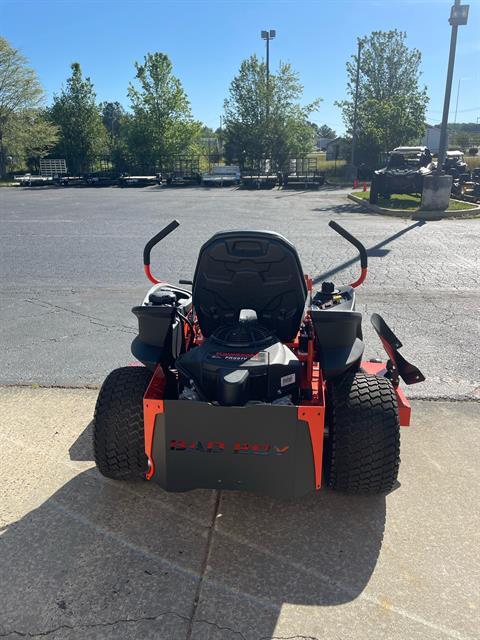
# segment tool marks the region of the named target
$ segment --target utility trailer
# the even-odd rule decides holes
[[[67,175],[67,167],[65,159],[57,159],[41,158],[39,161],[39,175],[28,173],[21,175],[15,175],[14,180],[18,182],[23,186],[44,186],[59,185],[63,186],[67,184],[69,179]]]
[[[325,173],[319,169],[319,165],[318,158],[308,158],[294,158],[289,160],[287,164],[288,168],[287,170],[279,173],[279,179],[280,185],[285,189],[317,189],[325,183]]]
[[[54,183],[52,177],[37,175],[33,175],[29,173],[21,175],[14,175],[14,181],[19,183],[22,186],[29,186],[27,187],[36,186],[40,186],[53,185]]]
[[[198,157],[179,157],[168,162],[165,167],[162,167],[162,175],[165,175],[167,186],[184,186],[201,185],[201,180],[200,161]]]
[[[271,189],[278,185],[278,175],[276,174],[263,173],[250,171],[246,171],[241,174],[241,186],[248,189]]]
[[[261,159],[254,162],[253,166],[243,169],[241,173],[241,186],[248,189],[271,189],[278,185],[278,175],[276,172],[272,172],[272,163],[270,159]]]
[[[241,181],[241,175],[239,166],[235,165],[223,165],[221,166],[214,166],[210,171],[202,173],[202,185],[211,187],[220,186],[218,187],[239,185]]]
[[[151,186],[159,184],[159,179],[158,175],[131,175],[127,174],[119,177],[118,182],[118,186],[123,188],[128,187],[142,187]]]
[[[117,186],[119,183],[119,174],[114,172],[104,171],[98,171],[94,172],[91,172],[85,175],[84,180],[85,186],[94,187],[104,187]]]

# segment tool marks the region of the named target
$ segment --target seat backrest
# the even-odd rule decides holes
[[[229,231],[216,234],[201,247],[193,281],[193,303],[203,335],[208,337],[217,327],[238,322],[241,309],[255,310],[259,324],[267,327],[282,341],[287,342],[294,339],[303,317],[307,292],[306,284],[298,255],[293,245],[281,235],[267,231]]]

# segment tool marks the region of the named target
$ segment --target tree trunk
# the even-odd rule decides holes
[[[0,128],[0,179],[1,179],[5,176],[6,172],[6,158],[4,146],[3,141],[3,133]]]

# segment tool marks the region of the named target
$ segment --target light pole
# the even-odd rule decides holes
[[[266,41],[266,93],[267,91],[266,100],[266,106],[267,116],[268,118],[269,104],[269,46],[270,40],[273,40],[276,36],[276,30],[261,30],[261,38]]]
[[[261,30],[261,38],[266,41],[266,121],[267,137],[267,141],[269,141],[269,109],[270,105],[269,78],[270,73],[269,70],[269,45],[270,41],[276,37],[276,30]],[[267,150],[269,153],[270,149]]]
[[[447,131],[449,110],[456,48],[458,26],[467,25],[468,19],[469,5],[461,5],[459,0],[455,0],[455,4],[451,8],[451,12],[449,22],[452,27],[446,85],[440,138],[437,171],[438,176],[442,174],[442,169],[446,154],[447,142]]]

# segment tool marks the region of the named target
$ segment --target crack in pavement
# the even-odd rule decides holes
[[[201,595],[205,575],[211,554],[213,537],[215,532],[215,527],[220,505],[221,495],[221,491],[217,491],[212,516],[212,518],[207,538],[206,549],[201,568],[199,580],[194,598],[192,612],[190,621],[186,636],[186,640],[191,640],[197,610]]]
[[[137,333],[136,329],[130,326],[121,324],[117,325],[111,324],[106,324],[99,318],[86,314],[45,301],[38,298],[25,298],[24,301],[33,304],[38,304],[47,308],[52,308],[72,314],[89,320],[91,324],[102,326],[108,329],[113,329],[128,333]],[[127,332],[122,330],[127,329]]]
[[[183,621],[190,622],[190,618],[173,611],[165,611],[153,616],[142,616],[138,618],[121,618],[113,621],[73,625],[69,625],[63,624],[45,631],[33,632],[23,632],[15,629],[4,633],[0,633],[0,637],[4,638],[13,635],[30,638],[41,637],[45,637],[63,630],[73,631],[83,629],[90,629],[115,626],[119,624],[136,624],[145,621],[156,621],[166,616],[171,616],[176,617]],[[239,636],[244,640],[248,637],[241,632],[230,627],[221,625],[209,620],[199,619],[194,624],[205,624],[221,631],[228,631]],[[258,636],[257,640],[319,640],[317,636],[305,635],[296,635],[290,636]]]
[[[0,633],[0,637],[7,637],[11,635],[15,635],[21,637],[31,638],[48,636],[60,631],[65,630],[73,631],[83,629],[90,629],[115,626],[119,624],[137,624],[146,621],[156,621],[166,616],[173,616],[185,622],[191,622],[191,618],[174,611],[165,611],[156,615],[142,616],[135,618],[120,618],[113,621],[73,625],[63,624],[48,630],[35,632],[21,631],[14,629],[4,633]],[[226,630],[236,634],[247,640],[245,636],[240,632],[228,627],[219,625],[212,621],[202,619],[196,622],[204,624],[217,628],[219,631]],[[260,638],[257,640],[264,640]]]

